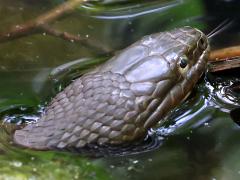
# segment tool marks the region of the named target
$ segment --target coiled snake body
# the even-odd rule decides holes
[[[117,145],[132,142],[145,136],[149,128],[153,127],[160,120],[171,110],[179,104],[189,93],[204,71],[206,66],[209,51],[209,47],[207,38],[203,33],[196,29],[189,27],[183,27],[171,31],[158,33],[144,37],[140,40],[130,46],[101,66],[75,80],[62,91],[54,97],[46,109],[40,120],[35,124],[30,124],[20,130],[17,130],[14,135],[14,142],[22,146],[41,150],[54,149],[83,148],[91,144],[102,145]]]

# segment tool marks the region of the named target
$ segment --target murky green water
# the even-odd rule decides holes
[[[144,179],[240,179],[240,162],[238,158],[240,154],[240,146],[238,142],[240,135],[239,126],[232,121],[228,112],[239,105],[237,97],[231,94],[226,97],[224,89],[232,84],[232,82],[239,81],[239,75],[213,74],[207,74],[199,83],[190,98],[167,117],[168,121],[152,131],[161,141],[160,147],[148,152],[118,157],[109,157],[93,159],[70,153],[48,152],[43,152],[23,149],[12,144],[11,137],[13,127],[9,127],[8,122],[19,124],[23,122],[36,121],[46,102],[67,83],[78,74],[84,73],[87,69],[104,61],[100,52],[95,52],[91,48],[83,47],[78,43],[70,42],[41,33],[0,44],[0,109],[2,125],[0,129],[0,179]],[[181,1],[175,0],[155,0],[150,1],[120,1],[116,3],[110,3],[104,0],[105,4],[89,4],[72,14],[58,20],[51,25],[55,28],[84,36],[94,40],[108,49],[115,50],[125,47],[144,35],[181,26],[188,25],[196,27],[208,33],[218,22],[217,17],[209,17],[206,13],[203,2],[199,0],[185,0]],[[0,0],[0,32],[6,31],[10,26],[26,21],[50,9],[60,1],[50,1],[18,0]],[[238,44],[237,34],[231,34],[235,37],[235,41],[219,40],[219,36],[211,39],[211,44],[215,47],[227,44]],[[89,58],[69,68],[64,67],[65,72],[58,72],[57,66],[82,58]],[[222,38],[231,39],[229,35],[223,34]]]

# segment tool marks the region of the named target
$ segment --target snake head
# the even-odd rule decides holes
[[[169,58],[166,54],[166,58],[171,65],[172,65],[172,69],[176,72],[179,72],[180,77],[185,78],[189,78],[187,79],[192,80],[196,78],[196,77],[200,77],[203,72],[205,71],[209,53],[209,49],[210,49],[207,36],[202,32],[199,30],[195,28],[188,27],[184,27],[182,28],[176,29],[166,33],[168,35],[179,45],[174,47],[169,53],[170,57]]]
[[[156,124],[168,112],[182,102],[191,91],[198,80],[205,71],[209,52],[209,44],[206,35],[196,28],[188,27],[182,27],[170,31],[158,33],[143,37],[142,39],[124,50],[118,55],[114,57],[107,63],[101,67],[100,71],[109,71],[123,75],[127,81],[131,83],[131,90],[137,95],[136,102],[143,112],[139,115],[138,119],[142,119],[142,123],[146,130]]]
[[[14,137],[14,142],[22,146],[43,150],[52,149],[58,149],[79,150],[79,149],[95,147],[95,144],[99,145],[110,144],[123,144],[137,139],[146,135],[147,130],[152,127],[158,122],[170,111],[178,105],[189,93],[205,70],[208,56],[209,48],[207,37],[200,31],[194,28],[188,27],[183,27],[171,31],[154,34],[143,38],[121,52],[106,63],[94,70],[80,77],[67,86],[63,91],[56,95],[49,104],[39,121],[35,124],[29,124],[24,128],[15,132]]]

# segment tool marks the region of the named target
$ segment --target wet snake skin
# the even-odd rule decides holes
[[[194,28],[188,27],[184,27],[165,32],[158,33],[144,37],[121,52],[99,67],[80,77],[70,84],[61,92],[54,97],[47,107],[43,115],[37,123],[28,125],[22,129],[15,132],[14,137],[14,142],[19,145],[30,148],[42,150],[55,149],[80,149],[90,145],[118,145],[126,143],[130,143],[146,136],[148,130],[155,125],[171,110],[184,100],[205,70],[209,51],[209,46],[207,38],[202,32]]]

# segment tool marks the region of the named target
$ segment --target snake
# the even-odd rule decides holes
[[[35,123],[29,124],[23,128],[15,131],[13,135],[13,141],[20,146],[37,150],[47,150],[58,149],[62,150],[75,149],[81,149],[86,147],[99,146],[112,146],[135,142],[142,139],[147,135],[148,131],[164,118],[167,114],[185,100],[190,93],[197,82],[206,69],[210,48],[207,36],[199,30],[191,27],[187,26],[145,36],[125,49],[116,54],[106,62],[85,74],[75,79],[52,99],[45,109],[39,120]]]

